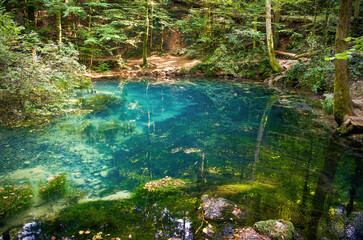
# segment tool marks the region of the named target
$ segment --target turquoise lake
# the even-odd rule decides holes
[[[300,239],[348,239],[348,226],[358,237],[363,231],[362,205],[363,201],[363,143],[332,133],[331,128],[323,125],[319,111],[312,108],[300,97],[292,93],[278,91],[256,83],[234,81],[185,79],[120,81],[120,79],[95,81],[91,88],[77,92],[74,100],[70,101],[68,113],[57,122],[38,128],[0,128],[0,186],[30,184],[33,189],[34,201],[27,210],[0,216],[0,229],[3,235],[0,239],[51,239],[52,235],[59,239],[90,239],[101,231],[103,239],[168,239],[172,238],[189,239],[206,239],[199,227],[202,223],[200,206],[202,195],[223,198],[243,212],[238,219],[226,218],[209,221],[216,227],[215,234],[207,239],[222,239],[233,234],[233,228],[251,226],[257,221],[272,219],[286,219],[293,223]],[[51,177],[65,172],[71,194],[66,198],[53,199],[43,202],[37,198],[38,185]],[[181,190],[149,195],[139,187],[150,181],[168,177],[182,179],[186,187]],[[14,232],[18,232],[17,238],[9,238]],[[79,231],[91,231],[87,236]]]

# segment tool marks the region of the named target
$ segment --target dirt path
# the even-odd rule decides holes
[[[86,74],[86,76],[94,78],[120,77],[133,77],[150,76],[157,77],[178,76],[186,72],[194,66],[202,62],[197,59],[190,59],[184,56],[172,56],[171,54],[167,54],[163,56],[155,55],[148,57],[149,68],[142,68],[141,66],[143,62],[142,58],[138,59],[131,59],[127,60],[127,63],[125,68],[118,70],[111,71],[106,73],[96,73],[94,72]],[[106,58],[98,59],[98,61],[117,61],[116,57],[108,57]]]

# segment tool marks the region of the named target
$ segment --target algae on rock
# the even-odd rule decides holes
[[[273,220],[261,221],[254,224],[254,229],[262,234],[266,235],[272,238],[272,239],[281,240],[289,240],[293,239],[293,234],[294,236],[295,229],[293,225],[290,221],[281,219],[277,220]]]

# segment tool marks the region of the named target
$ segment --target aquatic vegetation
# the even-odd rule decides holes
[[[115,120],[113,120],[113,121],[105,123],[100,124],[97,130],[96,136],[97,134],[99,139],[106,139],[107,141],[111,141],[115,139],[116,135],[120,133],[125,134],[129,134],[133,132],[135,128],[133,125],[128,122],[122,122]]]
[[[79,98],[78,100],[78,104],[82,109],[86,109],[91,110],[93,114],[108,114],[113,108],[118,107],[122,107],[123,105],[123,99],[112,95],[100,94],[98,95],[92,95],[91,97],[83,98]]]
[[[224,239],[224,232],[233,237],[237,229],[252,225],[257,221],[268,219],[286,219],[292,221],[302,236],[308,236],[315,189],[324,162],[327,140],[330,133],[312,120],[313,116],[296,96],[286,93],[272,107],[266,119],[257,163],[254,159],[259,126],[268,102],[274,92],[261,87],[236,81],[230,82],[194,81],[188,83],[175,81],[171,84],[154,84],[150,81],[125,82],[121,98],[123,102],[99,114],[72,114],[41,132],[2,129],[0,133],[1,150],[3,154],[1,176],[8,175],[10,180],[18,180],[19,174],[12,174],[12,169],[21,168],[29,169],[38,164],[44,179],[55,171],[67,173],[70,181],[80,188],[74,188],[75,194],[70,194],[73,185],[67,183],[65,192],[60,201],[68,206],[49,221],[42,223],[42,239],[50,239],[55,231],[57,239],[73,235],[78,239],[91,239],[101,231],[104,239],[116,238],[127,239],[130,234],[133,239],[166,239],[178,237],[182,239],[202,239],[205,235],[202,230],[208,226],[205,222],[196,235],[195,230],[200,226],[202,215],[211,225],[216,239]],[[338,148],[336,152],[343,152],[335,177],[332,181],[334,192],[329,203],[323,203],[324,209],[330,204],[334,210],[338,204],[349,201],[349,191],[353,179],[360,178],[356,156],[362,153],[351,148],[347,151]],[[88,198],[96,198],[127,190],[131,199],[124,200],[111,198],[106,202],[75,204],[81,196],[76,194],[79,190],[84,191]],[[100,80],[94,85],[96,94],[119,97],[118,82]],[[204,209],[201,197],[206,194],[217,203],[207,202],[210,208]],[[219,220],[214,211],[223,200],[226,204]],[[355,211],[361,210],[361,199],[354,198]],[[84,91],[78,95],[90,100],[89,92]],[[320,222],[319,231],[329,228]],[[88,231],[89,235],[79,235],[79,231]],[[361,196],[362,188],[357,188],[357,196]],[[31,166],[24,162],[32,157]],[[252,182],[251,177],[254,166],[256,170]],[[316,236],[331,238],[325,233]],[[183,231],[189,233],[191,237],[185,237]],[[205,217],[204,212],[214,218]]]
[[[149,191],[165,191],[179,187],[183,187],[185,186],[185,182],[184,182],[180,179],[174,179],[170,177],[166,176],[167,177],[157,180],[151,181],[145,184],[144,189],[146,189]]]
[[[11,215],[17,212],[25,209],[30,206],[32,198],[33,198],[33,192],[30,185],[14,185],[8,184],[10,185],[1,186],[0,189],[0,218],[2,217]]]
[[[48,178],[46,183],[44,184],[40,184],[39,189],[39,194],[42,198],[47,199],[53,197],[57,197],[62,196],[65,194],[66,190],[67,178],[67,174],[63,173],[60,174],[52,177]]]

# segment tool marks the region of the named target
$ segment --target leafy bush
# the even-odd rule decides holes
[[[21,186],[13,185],[6,185],[2,187],[0,187],[0,217],[5,216],[7,216],[11,214],[27,208],[30,204],[31,200],[33,197],[31,187],[30,185],[19,185]]]
[[[329,115],[332,114],[333,114],[333,108],[334,98],[327,98],[329,99],[325,99],[323,103],[323,109],[325,113]]]
[[[334,84],[333,82],[334,78],[334,66],[332,62],[326,61],[319,57],[312,59],[310,63],[299,63],[293,66],[289,71],[286,77],[287,83],[293,86],[297,86],[312,91],[316,93],[322,94],[325,92],[332,92]]]
[[[78,63],[78,53],[72,44],[64,44],[60,46],[52,43],[43,44],[34,33],[20,35],[21,28],[16,25],[9,16],[0,9],[0,21],[4,27],[0,28],[0,120],[3,124],[11,126],[25,126],[48,122],[54,116],[63,113],[67,101],[74,88],[86,85],[90,81],[80,77],[86,68]]]
[[[108,63],[104,62],[102,63],[101,63],[97,65],[94,65],[90,68],[93,70],[97,72],[106,72],[110,70],[110,67]]]

